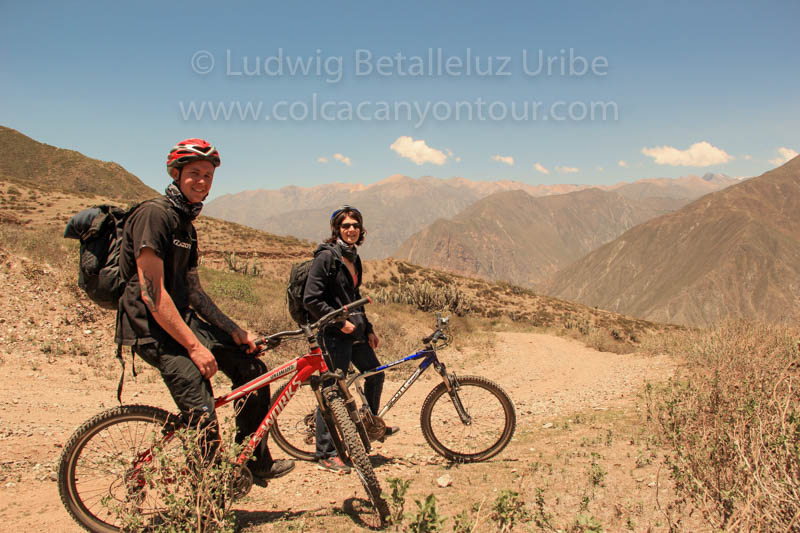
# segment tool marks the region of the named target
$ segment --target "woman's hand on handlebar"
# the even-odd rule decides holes
[[[355,330],[355,325],[348,320],[346,320],[344,324],[340,329],[344,334],[350,334],[354,332]]]

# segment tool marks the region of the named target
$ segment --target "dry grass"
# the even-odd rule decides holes
[[[665,461],[677,490],[677,497],[668,503],[671,529],[684,529],[682,519],[693,510],[698,510],[709,526],[716,530],[735,531],[800,531],[800,396],[797,389],[800,384],[800,357],[797,344],[800,332],[797,327],[730,321],[705,331],[686,333],[682,337],[668,338],[665,346],[673,353],[687,358],[685,371],[651,393],[651,408],[656,430],[670,451]]]

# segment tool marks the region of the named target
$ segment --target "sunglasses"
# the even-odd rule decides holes
[[[344,223],[340,225],[340,229],[341,228],[346,230],[351,228],[355,229],[359,229],[361,228],[360,224],[356,223]]]

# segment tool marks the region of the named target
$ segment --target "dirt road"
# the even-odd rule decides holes
[[[0,531],[79,531],[60,503],[55,482],[55,467],[63,443],[80,423],[101,410],[115,406],[117,368],[109,349],[105,348],[107,360],[93,363],[94,355],[70,355],[57,352],[55,345],[48,354],[25,345],[25,331],[41,328],[48,317],[32,317],[27,329],[23,317],[14,317],[14,303],[11,299],[5,321],[0,324],[0,353],[2,357],[0,394]],[[674,364],[667,359],[597,352],[569,339],[530,333],[498,333],[489,347],[462,351],[445,350],[441,356],[456,372],[485,376],[504,386],[516,404],[519,436],[531,428],[540,428],[554,418],[584,409],[607,409],[627,403],[645,380],[661,380],[671,373]],[[280,531],[285,520],[308,517],[312,531],[315,517],[324,517],[341,508],[349,498],[362,498],[362,490],[356,476],[338,476],[315,469],[313,464],[300,463],[293,473],[263,488],[255,487],[246,501],[239,505],[241,521],[249,531]],[[396,477],[412,478],[420,486],[432,486],[444,463],[427,446],[420,431],[418,419],[421,402],[436,382],[432,376],[417,383],[387,416],[387,423],[402,427],[402,433],[377,446],[376,453],[386,459],[375,469],[380,479]],[[158,377],[140,362],[141,374],[135,383],[128,378],[124,400],[129,403],[147,403],[171,408],[171,401]],[[513,443],[494,463],[494,473],[481,472],[490,485],[493,476],[505,480],[502,472],[515,468],[515,461],[524,461],[525,449]],[[386,382],[384,397],[395,391],[406,375],[392,374]],[[471,472],[466,466],[452,472],[455,484],[468,484]],[[105,336],[89,330],[81,330],[84,341]],[[281,454],[273,444],[276,456]]]

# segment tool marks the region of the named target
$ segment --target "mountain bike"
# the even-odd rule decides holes
[[[123,504],[134,501],[138,513],[146,513],[147,519],[156,525],[174,487],[155,485],[148,474],[156,465],[156,452],[172,445],[177,456],[183,450],[175,435],[182,424],[181,417],[155,407],[140,405],[124,405],[100,413],[80,426],[68,440],[61,455],[58,468],[58,486],[61,499],[71,516],[87,530],[98,533],[118,532],[121,526],[120,519],[109,508],[109,502]],[[278,346],[285,337],[306,337],[310,351],[215,399],[215,407],[219,408],[284,377],[291,375],[291,379],[276,395],[266,416],[236,459],[235,472],[230,492],[236,498],[246,495],[252,487],[253,477],[247,467],[246,462],[301,387],[312,392],[330,432],[340,457],[349,458],[381,522],[389,515],[388,506],[381,496],[381,489],[368,456],[371,446],[342,372],[330,372],[317,341],[317,332],[329,324],[347,317],[370,300],[364,298],[329,313],[313,324],[301,326],[299,330],[279,332],[256,342],[262,352]]]
[[[484,461],[494,457],[506,447],[514,434],[516,422],[515,410],[512,400],[500,386],[486,378],[478,376],[459,376],[447,370],[445,365],[439,358],[436,350],[449,344],[449,319],[436,314],[437,322],[434,332],[422,340],[424,347],[415,353],[401,359],[350,377],[347,384],[355,386],[361,400],[360,415],[370,440],[382,440],[387,432],[383,417],[428,368],[433,367],[443,380],[430,391],[422,404],[420,422],[423,435],[430,447],[449,461],[465,463]],[[315,401],[307,387],[302,387],[294,403],[272,427],[272,437],[279,447],[295,458],[310,461],[315,459]],[[421,359],[417,368],[375,416],[368,407],[361,383],[366,378],[399,365]]]

